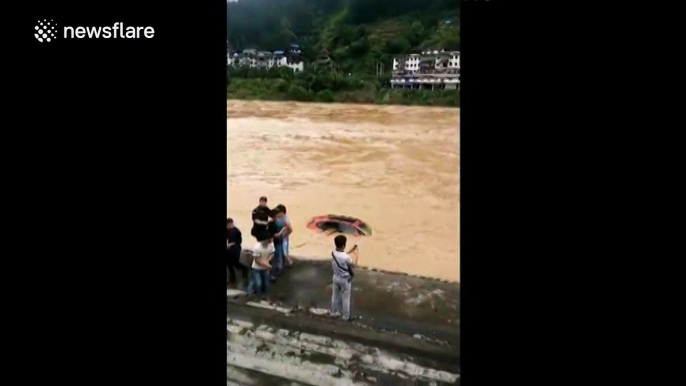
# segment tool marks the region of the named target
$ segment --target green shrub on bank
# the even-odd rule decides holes
[[[363,77],[347,76],[327,71],[305,71],[295,74],[290,69],[284,68],[268,70],[244,69],[228,68],[227,73],[227,99],[287,100],[350,103],[368,103],[460,107],[459,90],[408,90],[392,89],[388,87],[389,78]]]
[[[333,102],[335,97],[333,93],[329,90],[323,90],[318,93],[317,94],[317,100],[323,102]]]

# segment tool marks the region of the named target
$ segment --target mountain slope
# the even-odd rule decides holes
[[[380,0],[240,0],[227,4],[227,39],[231,48],[238,50],[253,48],[268,50],[282,49],[292,43],[300,44],[303,50],[303,59],[309,63],[315,61],[322,50],[326,50],[332,60],[343,73],[353,72],[359,75],[376,73],[376,62],[382,62],[388,71],[393,56],[427,48],[442,48],[459,49],[460,39],[459,13],[461,4],[453,0]]]

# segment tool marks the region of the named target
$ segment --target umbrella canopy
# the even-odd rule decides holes
[[[340,233],[358,236],[371,236],[372,232],[370,227],[364,222],[357,218],[347,216],[333,215],[323,215],[315,217],[308,223],[307,227],[312,230],[316,231],[334,233]]]

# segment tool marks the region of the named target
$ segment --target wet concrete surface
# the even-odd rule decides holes
[[[289,380],[285,380],[282,378],[268,374],[255,370],[246,369],[234,366],[227,366],[227,386],[276,386],[304,386],[305,384]]]
[[[294,266],[285,270],[266,296],[247,296],[239,289],[248,284],[239,279],[239,283],[227,285],[227,385],[383,385],[396,386],[460,385],[459,312],[459,285],[431,279],[359,268],[355,272],[352,295],[352,313],[359,318],[350,323],[330,316],[332,266],[329,261],[296,260]]]
[[[382,330],[391,330],[410,335],[419,335],[432,339],[450,342],[454,347],[459,347],[459,330],[460,320],[459,299],[460,291],[459,284],[401,274],[376,271],[360,267],[356,270],[352,288],[351,310],[353,315],[360,318],[355,322]],[[316,308],[327,311],[331,306],[331,291],[332,269],[330,261],[304,260],[296,260],[293,267],[286,269],[276,283],[272,283],[267,299],[278,304],[298,309]],[[229,285],[229,288],[240,288],[244,283],[237,285]]]
[[[303,384],[316,386],[361,385],[417,386],[460,385],[459,365],[448,355],[440,355],[433,359],[428,359],[422,356],[440,348],[423,341],[415,339],[414,347],[421,350],[406,350],[407,346],[394,333],[359,330],[357,334],[351,333],[356,328],[349,324],[327,330],[330,325],[317,318],[304,323],[305,315],[296,313],[291,315],[229,302],[229,312],[233,317],[227,317],[227,385],[298,385]]]
[[[416,362],[428,366],[437,367],[459,373],[460,363],[460,353],[459,348],[447,342],[429,340],[391,331],[384,331],[360,324],[356,322],[352,323],[295,310],[286,312],[251,306],[252,303],[244,304],[235,300],[228,300],[227,309],[227,319],[246,321],[246,327],[266,325],[276,329],[284,329],[349,341],[375,347],[393,352],[401,352],[414,357]]]

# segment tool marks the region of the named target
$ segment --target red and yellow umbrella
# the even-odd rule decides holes
[[[329,214],[315,217],[308,223],[307,227],[312,230],[321,232],[325,232],[329,234],[336,233],[340,233],[358,236],[371,236],[372,232],[371,227],[360,219],[353,217]]]

